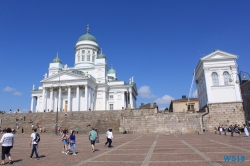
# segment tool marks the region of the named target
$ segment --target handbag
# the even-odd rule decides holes
[[[99,137],[98,135],[96,138],[96,143],[99,143],[100,142]]]

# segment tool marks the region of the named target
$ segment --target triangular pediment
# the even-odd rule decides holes
[[[200,59],[203,61],[216,60],[223,60],[232,59],[236,59],[237,57],[238,56],[230,53],[229,53],[219,50],[215,50],[215,51],[208,55]]]
[[[69,81],[83,79],[88,78],[84,76],[84,75],[72,73],[73,72],[68,72],[64,71],[66,72],[61,72],[53,75],[49,77],[42,80],[41,82],[51,82],[60,81],[58,80],[63,81]]]

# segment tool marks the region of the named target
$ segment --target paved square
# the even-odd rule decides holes
[[[82,134],[76,135],[77,155],[67,155],[62,153],[62,146],[61,137],[45,133],[47,134],[41,134],[41,141],[39,145],[38,152],[41,157],[38,161],[34,159],[28,159],[32,149],[29,145],[30,139],[30,134],[21,135],[16,133],[14,147],[11,151],[12,157],[15,165],[36,166],[64,166],[74,165],[109,166],[124,166],[122,165],[131,166],[164,166],[168,165],[179,166],[185,165],[185,166],[230,165],[238,166],[250,165],[250,138],[246,137],[235,137],[220,135],[209,133],[202,135],[187,134],[183,135],[178,134],[166,136],[162,134],[147,134],[143,135],[135,134],[114,134],[113,148],[108,148],[103,145],[106,140],[104,133],[100,135],[100,141],[102,142],[96,144],[96,152],[92,153],[87,134]],[[224,162],[224,155],[245,156],[245,162]]]

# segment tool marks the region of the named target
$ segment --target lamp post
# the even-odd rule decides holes
[[[67,84],[63,83],[60,82],[60,75],[59,77],[59,82],[57,83],[52,84],[51,88],[53,88],[54,85],[58,85],[55,87],[58,87],[58,93],[57,106],[56,119],[55,130],[55,134],[58,135],[57,131],[59,130],[57,130],[58,126],[58,102],[61,98],[61,94],[59,99],[59,90],[62,86],[61,87],[62,84],[66,85],[67,89],[66,87],[66,91],[68,88]],[[61,106],[60,108],[61,111]],[[61,105],[61,103],[59,104]]]

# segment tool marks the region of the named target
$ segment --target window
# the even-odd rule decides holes
[[[83,54],[82,56],[82,61],[84,61],[85,60],[85,56]]]
[[[85,52],[85,50],[82,50],[82,54],[86,53]]]
[[[95,56],[92,56],[92,62],[94,62],[95,58]]]
[[[87,55],[87,61],[90,61],[90,55]]]
[[[110,110],[113,110],[113,104],[109,104]]]
[[[219,85],[218,74],[215,72],[213,72],[212,75],[213,86],[218,86]]]
[[[224,81],[224,85],[230,85],[229,79],[230,81],[230,76],[228,72],[226,70],[223,74]]]
[[[110,95],[109,98],[112,99],[113,99],[113,95]]]

